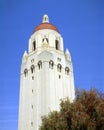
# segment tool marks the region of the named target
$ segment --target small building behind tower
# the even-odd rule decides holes
[[[23,55],[21,68],[20,83],[20,92],[19,113],[19,119],[18,130],[39,130],[39,126],[41,125],[41,116],[48,114],[51,111],[55,110],[59,110],[60,99],[62,99],[68,97],[72,103],[75,97],[74,83],[73,68],[70,54],[67,48],[65,54],[64,53],[64,48],[63,39],[61,35],[58,30],[53,24],[49,23],[49,19],[47,15],[43,15],[42,23],[36,27],[34,31],[29,40],[28,51],[28,52],[25,51]]]

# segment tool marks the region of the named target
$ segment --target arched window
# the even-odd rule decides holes
[[[54,63],[51,59],[49,62],[49,68],[53,69]]]
[[[24,71],[24,76],[27,77],[28,75],[28,70],[26,68]]]
[[[55,46],[56,50],[59,50],[60,49],[59,45],[59,41],[57,40],[55,40]]]
[[[38,64],[38,69],[40,70],[42,67],[42,61],[39,61]]]
[[[33,42],[32,50],[35,51],[36,49],[36,41]]]
[[[60,72],[61,72],[62,68],[62,66],[63,65],[59,64],[57,66],[57,71]]]
[[[68,75],[69,75],[69,68],[67,66],[65,69],[65,74]]]
[[[35,71],[35,66],[33,64],[31,67],[31,73],[33,74]]]

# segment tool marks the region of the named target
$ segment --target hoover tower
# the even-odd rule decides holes
[[[20,92],[19,113],[19,122],[18,129],[21,130],[39,130],[39,127],[41,123],[41,116],[48,114],[51,111],[55,110],[59,110],[60,99],[62,99],[68,97],[72,102],[75,97],[74,83],[73,68],[70,54],[67,48],[65,54],[64,51],[64,46],[63,39],[58,29],[54,25],[49,22],[49,19],[47,15],[43,15],[42,23],[35,28],[29,40],[28,49],[28,51],[25,51],[23,55],[22,60],[20,79]]]

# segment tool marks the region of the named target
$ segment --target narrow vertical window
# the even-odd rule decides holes
[[[62,68],[62,66],[63,65],[59,64],[57,66],[57,71],[60,72],[61,72]]]
[[[34,80],[34,76],[32,76],[32,80]]]
[[[57,40],[55,40],[55,46],[56,50],[59,50],[59,41]]]
[[[59,79],[61,79],[61,75],[59,75]]]
[[[31,50],[35,51],[36,49],[36,41],[34,41],[33,44],[33,49]]]
[[[26,68],[24,71],[24,76],[27,77],[28,75],[28,70]]]
[[[49,68],[53,69],[54,63],[51,59],[49,62]]]
[[[38,69],[40,70],[42,67],[42,61],[39,61],[38,64]]]
[[[31,67],[31,73],[33,74],[35,71],[35,66],[33,64]]]
[[[33,105],[31,106],[32,108],[33,110]]]
[[[69,68],[67,66],[65,69],[65,74],[68,75],[69,75]]]
[[[33,122],[31,122],[31,127],[33,127]]]

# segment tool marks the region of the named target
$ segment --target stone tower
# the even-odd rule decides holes
[[[41,116],[48,114],[51,111],[55,110],[59,110],[59,106],[60,100],[64,98],[69,97],[69,98],[71,102],[75,98],[74,85],[73,69],[72,64],[71,57],[69,52],[67,48],[65,54],[64,53],[63,39],[61,35],[58,30],[53,24],[49,23],[49,19],[47,15],[43,15],[42,23],[36,27],[34,31],[29,40],[28,51],[28,52],[25,51],[23,55],[21,68],[20,83],[20,94],[19,115],[19,122],[18,129],[21,130],[39,130],[39,126],[41,123]]]

